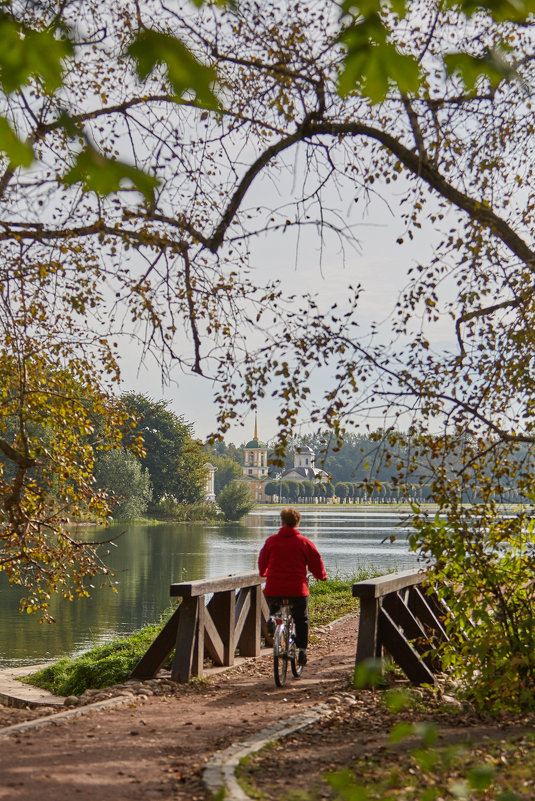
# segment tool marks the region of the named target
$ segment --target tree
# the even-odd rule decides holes
[[[214,481],[215,491],[216,496],[232,481],[239,478],[242,474],[242,468],[240,464],[233,459],[227,456],[209,456],[210,460],[216,469]]]
[[[532,129],[523,109],[521,81],[528,86],[532,70],[530,28],[522,24],[522,10],[497,3],[473,17],[474,5],[435,7],[432,2],[411,3],[387,13],[378,5],[356,16],[351,2],[318,4],[312,11],[298,4],[240,3],[236,10],[173,12],[154,0],[109,9],[106,30],[101,37],[101,4],[73,3],[47,11],[39,5],[5,10],[1,34],[22,41],[20,65],[3,73],[3,146],[9,157],[0,187],[8,218],[2,237],[7,286],[14,275],[35,298],[26,309],[48,307],[53,283],[64,291],[53,294],[58,320],[82,321],[97,340],[119,326],[116,297],[123,301],[134,327],[147,324],[146,346],[200,373],[203,369],[203,342],[210,341],[210,357],[220,383],[217,395],[222,429],[276,375],[283,440],[289,438],[299,406],[307,400],[310,364],[339,361],[336,383],[311,409],[312,420],[324,420],[337,434],[343,409],[365,410],[370,393],[359,394],[359,386],[371,386],[379,404],[410,399],[434,415],[450,407],[491,430],[496,424],[491,402],[479,405],[485,382],[474,385],[472,375],[494,375],[482,367],[495,335],[497,315],[509,313],[528,337],[525,276],[513,265],[531,265],[530,221],[510,195],[518,177],[527,196],[532,174],[522,172],[522,161]],[[400,306],[397,328],[413,344],[409,367],[397,351],[385,355],[383,346],[365,347],[352,334],[355,294],[343,314],[334,310],[332,319],[311,302],[307,315],[293,305],[286,313],[284,295],[275,287],[241,279],[238,269],[248,261],[247,243],[256,232],[274,233],[313,223],[323,239],[355,240],[324,196],[330,182],[347,183],[360,203],[376,188],[398,185],[407,213],[400,216],[400,242],[415,237],[427,216],[423,201],[434,197],[431,224],[438,225],[448,212],[450,227],[438,243],[435,262],[420,267]],[[448,269],[459,289],[444,311],[456,315],[461,359],[431,355],[427,334],[412,335],[411,323],[422,315],[429,324],[440,317],[436,288]],[[293,150],[304,153],[306,190],[279,209],[245,204],[248,191],[263,174],[293,164]],[[279,319],[280,331],[254,355],[241,323],[262,333],[267,314]],[[32,200],[24,209],[19,202],[26,158],[34,158]],[[254,160],[235,170],[234,153],[244,137],[256,143]],[[192,351],[175,349],[173,337],[181,319],[190,337]],[[34,55],[35,43],[52,38],[49,47],[53,69]],[[512,253],[508,298],[502,299],[501,265],[507,263]],[[186,146],[166,135],[185,126],[192,132]],[[515,323],[499,346],[516,347]],[[221,176],[216,192],[228,201],[214,202],[214,162]],[[222,90],[218,102],[209,83],[218,73]],[[60,322],[49,342],[65,340],[67,332]],[[90,49],[77,40],[80,17]],[[112,296],[99,292],[105,280],[113,284]],[[144,182],[139,166],[160,180]],[[241,375],[243,392],[235,391],[235,370]],[[41,210],[46,202],[52,211],[43,222]],[[125,184],[138,186],[140,194],[125,190]],[[499,408],[516,408],[508,398]],[[296,357],[299,369],[287,369]],[[222,106],[213,116],[206,108]]]
[[[276,496],[278,497],[280,490],[280,485],[278,481],[268,481],[265,486],[264,491],[266,497],[271,497]]]
[[[229,484],[221,491],[217,497],[217,503],[224,515],[227,521],[237,521],[250,512],[254,508],[255,503],[251,496],[248,486],[244,483],[236,480]]]
[[[114,450],[103,453],[97,460],[95,468],[96,485],[107,492],[114,519],[135,519],[143,516],[152,497],[149,471],[142,468],[139,460],[130,452],[123,450]]]
[[[276,375],[283,440],[290,436],[299,406],[307,400],[310,365],[338,361],[337,384],[311,407],[312,420],[323,420],[337,433],[344,407],[358,412],[362,384],[373,386],[378,403],[425,396],[490,423],[494,419],[487,401],[482,412],[464,376],[477,372],[479,350],[467,347],[472,336],[483,337],[501,312],[515,315],[521,331],[530,332],[524,322],[527,288],[517,265],[531,265],[530,221],[510,195],[518,177],[527,195],[532,175],[521,171],[531,128],[523,106],[522,85],[529,85],[532,70],[530,27],[522,24],[522,11],[498,2],[474,16],[474,5],[437,7],[431,2],[413,2],[388,13],[379,5],[356,15],[351,2],[302,5],[242,1],[237,8],[174,12],[155,0],[109,7],[106,30],[101,36],[101,4],[75,2],[54,10],[33,5],[4,12],[1,35],[21,38],[23,54],[49,38],[53,74],[36,56],[3,73],[3,115],[20,145],[3,128],[2,142],[9,159],[0,186],[8,221],[1,235],[8,282],[15,275],[41,300],[54,283],[65,291],[53,294],[56,308],[113,344],[116,329],[136,331],[147,325],[146,347],[199,373],[204,369],[203,343],[211,342],[206,369],[215,371],[221,429]],[[355,200],[365,203],[372,191],[400,187],[400,242],[416,237],[432,207],[431,224],[438,226],[447,214],[449,229],[438,236],[435,262],[421,266],[400,305],[397,329],[412,341],[412,362],[406,370],[405,346],[386,357],[382,345],[364,347],[354,339],[352,316],[360,292],[349,293],[347,308],[328,315],[312,300],[306,312],[289,303],[276,287],[239,275],[249,256],[247,244],[257,231],[271,235],[316,223],[319,238],[355,242],[351,227],[341,224],[337,208],[330,207],[326,194],[332,182],[348,186]],[[459,288],[448,307],[456,317],[462,361],[447,366],[430,352],[428,334],[412,335],[411,322],[421,316],[431,324],[440,315],[436,288],[448,269]],[[288,196],[280,209],[245,203],[252,184],[293,163],[293,151],[303,154],[305,188],[301,196]],[[26,177],[18,150],[23,139],[32,151],[32,200],[23,209],[18,199]],[[278,320],[279,330],[253,354],[251,330],[262,335],[268,314]],[[234,155],[243,140],[255,141],[255,158],[236,170]],[[505,299],[498,266],[510,261],[514,276]],[[189,336],[192,350],[172,344],[181,320]],[[191,132],[186,144],[167,135],[184,127]],[[210,85],[217,72],[220,88],[218,101]],[[466,403],[454,389],[469,390]],[[244,391],[235,392],[236,371]],[[99,291],[108,280],[112,294]],[[437,370],[449,380],[432,380]],[[141,166],[154,180],[144,182]],[[460,41],[455,31],[469,31]],[[45,202],[51,213],[41,218]]]
[[[137,415],[138,421],[133,430],[134,437],[143,437],[145,452],[141,464],[148,470],[153,491],[153,499],[156,504],[166,495],[173,497],[178,503],[195,503],[203,500],[204,496],[206,458],[201,443],[192,437],[192,425],[168,409],[168,403],[164,401],[155,401],[144,395],[134,394],[126,394],[124,400],[131,412]]]
[[[100,378],[89,361],[74,356],[69,344],[50,353],[42,345],[39,332],[28,326],[23,335],[4,318],[9,337],[0,358],[0,379],[2,402],[0,406],[0,569],[7,574],[10,583],[22,586],[26,591],[20,606],[29,612],[40,612],[44,619],[51,620],[48,610],[51,592],[59,592],[67,599],[88,595],[88,581],[97,573],[108,573],[98,554],[98,542],[86,542],[74,536],[69,527],[70,522],[83,519],[105,522],[110,513],[107,498],[93,482],[94,458],[102,451],[112,451],[122,446],[122,433],[127,421],[127,414],[122,404],[102,390]],[[135,452],[140,453],[140,442],[133,438],[129,447]],[[5,351],[15,345],[17,358],[10,358]]]
[[[284,501],[288,500],[291,496],[291,483],[293,482],[287,481],[281,481],[277,483],[279,483],[280,487],[280,501]]]
[[[333,497],[334,497],[334,486],[330,483],[319,483],[315,485],[315,496],[324,501]]]
[[[309,480],[302,482],[303,492],[305,499],[310,499],[314,497],[314,483]]]
[[[338,482],[334,488],[334,493],[337,498],[339,498],[341,503],[345,501],[348,491],[347,484],[343,482]]]
[[[303,490],[301,482],[292,480],[287,481],[288,487],[288,493],[287,497],[294,503],[302,496]]]

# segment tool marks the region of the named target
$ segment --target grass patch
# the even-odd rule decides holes
[[[163,615],[161,623],[144,626],[128,637],[118,637],[107,643],[95,647],[78,657],[73,658],[65,657],[24,679],[26,683],[40,687],[60,696],[79,695],[89,688],[99,689],[121,683],[127,680],[132,670],[154,640],[166,619]]]
[[[309,614],[311,627],[325,625],[347,614],[355,612],[359,607],[358,599],[352,597],[352,584],[384,574],[377,570],[363,568],[355,573],[346,575],[338,575],[328,579],[324,582],[311,581],[310,586]]]
[[[248,776],[248,768],[252,758],[253,754],[249,754],[240,760],[235,770],[235,774],[240,786],[249,797],[261,801],[265,798],[265,794],[257,789],[254,785],[249,783]],[[264,748],[268,748],[273,745],[269,743],[264,746]]]

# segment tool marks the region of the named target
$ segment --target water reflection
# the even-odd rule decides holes
[[[170,604],[169,583],[256,570],[257,554],[266,537],[279,529],[278,509],[262,509],[247,517],[244,524],[221,527],[194,525],[131,526],[117,541],[117,547],[110,547],[106,561],[114,572],[119,591],[115,594],[109,587],[95,592],[92,598],[70,603],[55,598],[51,611],[57,622],[53,625],[39,624],[35,617],[18,614],[19,595],[8,586],[4,576],[0,576],[0,600],[3,612],[0,622],[0,667],[34,664],[81,652],[96,642],[102,642],[118,634],[126,634],[144,623],[155,621]],[[328,573],[349,574],[363,567],[373,567],[379,570],[406,569],[415,565],[415,557],[409,554],[405,537],[408,529],[399,526],[400,514],[357,509],[315,509],[303,511],[300,529],[315,542],[323,556]],[[395,543],[384,542],[397,525]],[[91,532],[96,540],[100,533]]]

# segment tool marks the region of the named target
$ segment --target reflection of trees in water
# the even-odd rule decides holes
[[[107,581],[107,577],[96,578],[92,597],[68,603],[59,599],[52,599],[51,612],[56,621],[55,625],[40,624],[36,618],[18,613],[18,598],[6,581],[0,581],[0,597],[3,613],[0,619],[1,664],[13,660],[23,663],[37,663],[89,647],[92,642],[111,637],[116,633],[125,634],[146,623],[158,620],[161,613],[170,606],[169,584],[175,581],[204,577],[206,570],[207,543],[203,526],[159,526],[130,526],[124,535],[118,538],[116,547],[110,546],[107,561],[114,574],[111,581],[117,581],[116,592],[105,586],[100,589],[100,584]],[[93,529],[91,539],[110,537],[110,532],[97,531]]]

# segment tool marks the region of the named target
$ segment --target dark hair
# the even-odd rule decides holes
[[[291,527],[295,527],[299,524],[301,517],[300,512],[294,508],[286,508],[280,511],[281,522],[285,525]]]

